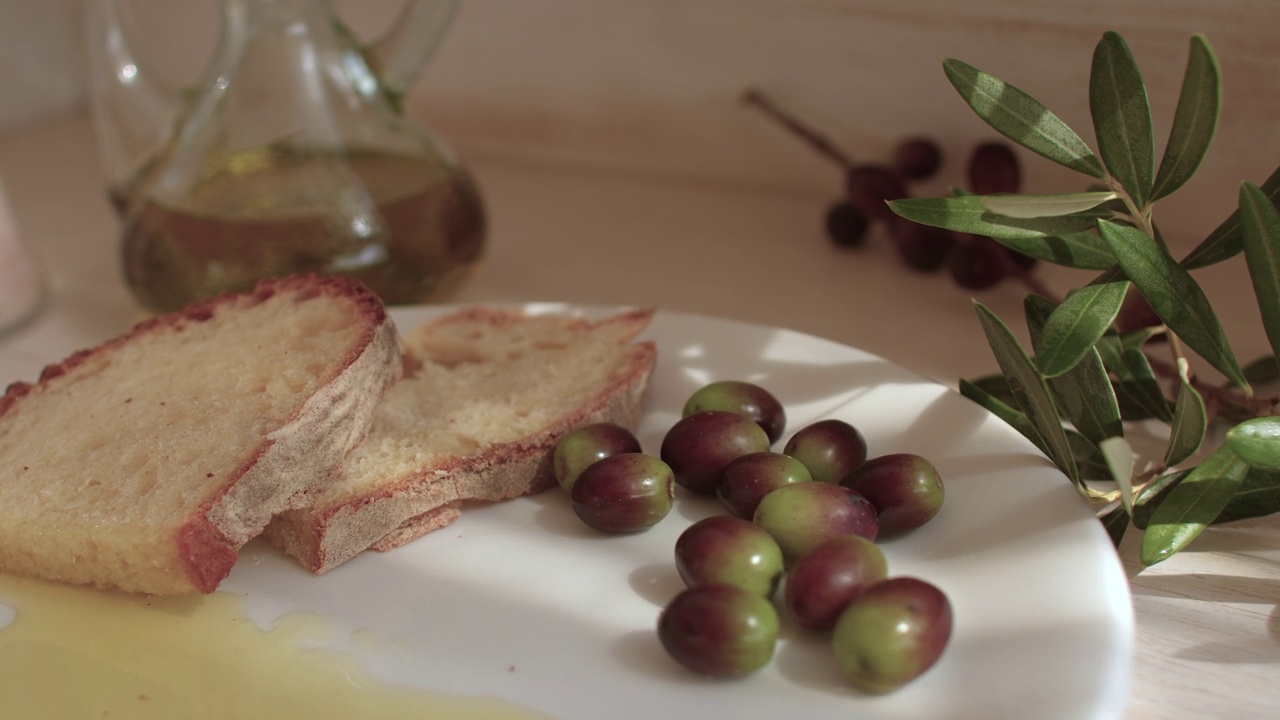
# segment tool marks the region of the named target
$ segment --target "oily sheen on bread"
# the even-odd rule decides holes
[[[540,490],[554,483],[550,458],[556,442],[569,430],[590,422],[609,421],[632,427],[638,421],[658,351],[653,343],[633,341],[652,319],[652,310],[627,311],[595,322],[565,315],[531,315],[516,309],[475,307],[442,316],[408,332],[403,341],[415,365],[379,406],[369,437],[345,460],[341,478],[309,507],[286,512],[270,523],[264,535],[315,573],[327,571],[367,549],[389,550],[454,521],[466,501],[499,501]]]
[[[138,324],[127,334],[45,368],[37,383],[13,383],[0,398],[0,571],[141,593],[211,592],[230,571],[241,545],[260,532],[274,514],[301,504],[332,482],[339,462],[366,435],[376,404],[404,370],[395,327],[376,295],[344,279],[301,276],[263,282],[250,292],[219,296]]]

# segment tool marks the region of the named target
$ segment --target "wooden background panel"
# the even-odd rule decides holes
[[[1171,119],[1192,32],[1204,32],[1219,54],[1225,78],[1225,102],[1218,140],[1201,173],[1182,193],[1204,201],[1167,203],[1160,216],[1174,246],[1193,244],[1234,206],[1239,180],[1264,178],[1280,160],[1280,47],[1280,2],[1271,0],[907,0],[465,0],[435,59],[409,95],[410,106],[466,155],[585,164],[825,197],[839,192],[840,171],[739,100],[745,88],[756,86],[829,135],[859,159],[883,160],[892,141],[910,133],[927,133],[941,139],[952,162],[935,189],[962,180],[960,166],[972,142],[995,135],[964,106],[941,72],[941,58],[958,57],[1034,94],[1092,142],[1086,88],[1093,46],[1107,28],[1124,33],[1145,74],[1154,108],[1159,151]],[[203,65],[216,37],[218,14],[209,0],[126,0],[137,11],[143,58],[161,59],[161,71],[189,82]],[[400,2],[339,0],[335,6],[362,37],[371,38],[391,24]],[[1030,157],[1025,167],[1033,191],[1076,190],[1084,179]]]
[[[839,171],[739,101],[744,88],[755,85],[828,134],[857,157],[882,159],[892,141],[908,133],[927,133],[942,139],[953,161],[949,182],[961,179],[957,167],[973,141],[994,135],[962,103],[941,72],[942,57],[959,57],[1034,94],[1092,142],[1086,90],[1093,46],[1106,29],[1125,34],[1148,80],[1161,149],[1182,77],[1190,34],[1204,31],[1218,52],[1226,79],[1224,111],[1218,141],[1199,178],[1185,192],[1204,196],[1213,212],[1199,213],[1192,207],[1171,207],[1165,216],[1174,242],[1203,233],[1233,204],[1240,179],[1261,180],[1280,160],[1280,47],[1272,39],[1280,24],[1280,4],[1264,0],[1124,0],[1072,2],[1046,0],[785,2],[781,0],[678,2],[466,0],[452,31],[410,101],[440,132],[471,151],[621,165],[650,172],[697,176],[809,193],[835,192]],[[1034,190],[1076,190],[1082,180],[1036,158],[1026,164]]]

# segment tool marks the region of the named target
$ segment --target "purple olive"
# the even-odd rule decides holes
[[[717,497],[732,514],[740,518],[751,520],[761,499],[771,491],[787,484],[811,481],[812,477],[805,465],[795,458],[780,453],[762,452],[741,456],[726,466],[716,486]]]
[[[768,450],[770,445],[766,432],[756,422],[741,414],[725,411],[709,410],[692,414],[679,420],[666,434],[661,445],[660,456],[673,470],[676,483],[695,493],[713,495],[720,476],[729,463],[740,456]]]
[[[969,188],[972,192],[981,195],[1018,192],[1021,186],[1021,171],[1018,159],[1012,147],[1008,143],[1001,141],[989,141],[977,145],[971,154],[967,168]]]
[[[937,470],[927,459],[915,454],[901,453],[881,456],[866,461],[843,479],[840,483],[866,497],[876,509],[881,535],[896,535],[914,530],[924,525],[938,513],[944,502],[944,488]]]
[[[788,574],[784,592],[785,605],[800,626],[813,630],[830,630],[845,607],[865,589],[887,577],[888,571],[887,562],[882,550],[872,541],[859,535],[850,534],[832,538],[801,555],[792,566]]]
[[[586,467],[604,458],[621,453],[641,453],[640,443],[631,431],[624,427],[611,423],[595,423],[576,428],[563,436],[557,444],[553,452],[553,470],[558,483],[566,490],[570,490],[577,478]]]
[[[783,486],[766,495],[757,508],[753,521],[767,531],[778,543],[789,566],[805,553],[829,539],[842,535],[855,534],[874,540],[879,531],[874,508],[870,502],[857,493],[839,485],[814,482],[803,482]]]
[[[859,210],[867,219],[889,222],[896,216],[888,206],[887,201],[908,197],[908,192],[900,177],[886,166],[869,164],[851,167],[846,173],[846,190],[849,203]]]
[[[671,657],[687,668],[701,675],[724,678],[745,676],[759,670],[772,659],[779,630],[779,617],[771,601],[763,596],[730,584],[712,583],[689,588],[675,597],[660,614],[657,627],[660,642]]]
[[[580,474],[571,491],[572,506],[576,514],[591,527],[610,533],[629,533],[644,530],[656,524],[668,515],[674,503],[674,488],[672,471],[664,462],[655,456],[639,453],[621,453],[598,461],[589,466]]]
[[[895,145],[892,158],[894,168],[904,177],[910,180],[921,180],[929,178],[936,173],[942,162],[942,152],[939,146],[932,139],[925,137],[909,137]]]
[[[707,410],[717,410],[737,413],[751,418],[765,430],[771,444],[779,439],[784,431],[786,422],[785,410],[778,399],[760,386],[748,382],[728,380],[714,382],[704,386],[691,395],[681,412],[683,417]]]
[[[784,448],[783,453],[799,460],[807,467],[815,481],[835,484],[867,458],[867,446],[864,438],[855,427],[844,421],[836,419],[828,419],[815,422],[802,428],[790,438]]]
[[[717,582],[735,585],[768,598],[774,595],[781,580],[784,568],[782,553],[776,541],[764,530],[750,521],[730,516],[720,515],[706,518],[693,524],[680,535],[675,546],[675,559],[678,573],[689,587]]]
[[[832,645],[838,665],[847,679],[858,688],[869,693],[884,693],[892,691],[919,677],[936,663],[950,640],[953,623],[952,607],[946,595],[937,587],[925,581],[910,577],[897,577],[885,580],[866,589],[849,604],[837,620],[832,637]]]

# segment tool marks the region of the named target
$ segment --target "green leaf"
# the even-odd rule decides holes
[[[976,383],[960,379],[959,388],[962,395],[981,406],[1008,424],[1029,440],[1048,456],[1044,442],[1026,415],[1015,407],[1001,400],[997,395],[987,391]],[[1110,480],[1110,472],[1101,453],[1093,443],[1078,432],[1067,429],[1066,434],[1071,453],[1075,459],[1080,477],[1086,480]]]
[[[1196,33],[1191,39],[1188,61],[1171,130],[1153,187],[1151,199],[1156,200],[1169,195],[1180,187],[1196,172],[1206,154],[1217,129],[1222,98],[1221,74],[1217,58],[1204,36]]]
[[[1280,471],[1280,417],[1272,416],[1254,418],[1240,423],[1228,431],[1226,437],[1227,443],[1237,455],[1251,466],[1263,470]]]
[[[1066,434],[1080,477],[1084,480],[1111,480],[1110,470],[1102,453],[1098,448],[1096,444],[1078,432],[1067,428]]]
[[[1078,269],[1103,270],[1115,266],[1116,261],[1109,248],[1095,229],[1091,229],[1058,236],[1041,236],[1017,238],[994,238],[1001,244],[1031,257],[1055,264]]]
[[[1137,229],[1103,220],[1098,223],[1101,235],[1108,243],[1128,278],[1136,285],[1162,320],[1188,345],[1231,380],[1246,388],[1247,383],[1222,328],[1204,292],[1187,271],[1180,266],[1151,238]]]
[[[1204,439],[1208,424],[1206,405],[1201,395],[1192,385],[1189,378],[1187,361],[1179,357],[1178,364],[1180,384],[1171,425],[1171,433],[1164,459],[1165,467],[1174,467],[1193,455],[1200,447]]]
[[[1080,484],[1078,471],[1048,386],[1007,325],[987,307],[975,301],[976,310],[994,355],[1020,408],[1030,421],[1043,441],[1046,454],[1075,484]]]
[[[1117,397],[1096,349],[1092,349],[1071,371],[1049,381],[1050,385],[1061,402],[1065,416],[1085,437],[1097,444],[1110,437],[1123,436],[1124,430]]]
[[[889,207],[898,215],[922,224],[946,228],[955,231],[1015,240],[1065,235],[1091,229],[1101,215],[1089,212],[1057,217],[1013,218],[996,214],[987,209],[984,204],[985,196],[964,195],[955,197],[901,199],[889,202]]]
[[[1172,422],[1173,412],[1161,386],[1146,356],[1138,347],[1127,347],[1119,336],[1108,335],[1100,340],[1096,346],[1105,367],[1116,379],[1113,385],[1123,419],[1132,421],[1153,418],[1166,422]]]
[[[1078,429],[1080,433],[1092,443],[1099,443],[1109,437],[1123,435],[1123,426],[1115,393],[1097,350],[1091,346],[1084,357],[1073,368],[1059,376],[1048,379],[1049,387],[1058,400],[1062,416]],[[1037,354],[1041,353],[1043,326],[1055,309],[1054,302],[1034,293],[1024,297],[1024,307],[1032,342]],[[1080,464],[1082,456],[1080,452],[1073,452]]]
[[[1250,384],[1255,386],[1267,384],[1280,378],[1280,365],[1277,361],[1275,355],[1268,355],[1254,360],[1243,367],[1243,373]]]
[[[1121,437],[1112,437],[1102,442],[1099,447],[1107,462],[1111,475],[1120,491],[1122,504],[1128,514],[1132,516],[1134,505],[1134,491],[1132,483],[1135,460],[1135,455],[1128,441]]]
[[[1105,177],[1102,165],[1087,144],[1059,118],[1028,94],[959,60],[947,59],[943,63],[946,76],[962,97],[977,115],[997,131],[1026,148],[1064,166],[1096,178]]]
[[[1214,524],[1222,523],[1270,515],[1280,511],[1280,472],[1262,470],[1255,468],[1250,468],[1242,484],[1230,501],[1214,520]]]
[[[1129,287],[1129,282],[1123,281],[1101,285],[1084,287],[1071,292],[1053,312],[1045,323],[1040,343],[1036,345],[1037,364],[1044,376],[1053,377],[1063,374],[1072,368],[1087,354],[1092,351],[1094,345],[1105,333],[1117,316]]]
[[[1044,195],[1008,194],[981,196],[983,206],[995,214],[1013,218],[1034,218],[1063,216],[1090,210],[1118,197],[1117,193],[1111,191]]]
[[[1144,82],[1128,46],[1118,33],[1110,31],[1104,34],[1094,53],[1089,86],[1090,106],[1101,157],[1107,168],[1139,208],[1145,207],[1152,190],[1154,166],[1154,139],[1150,106]]]
[[[1033,443],[1043,452],[1048,455],[1045,443],[1029,419],[1021,411],[974,383],[961,379],[958,388],[962,395],[976,403],[997,417],[1004,421]]]
[[[1257,186],[1244,182],[1241,188],[1239,196],[1243,246],[1248,267],[1266,333],[1274,353],[1280,354],[1280,212]]]
[[[1114,547],[1119,548],[1130,521],[1130,517],[1123,505],[1118,505],[1099,518],[1111,539]]]
[[[1192,270],[1221,262],[1231,258],[1243,251],[1243,242],[1239,214],[1238,210],[1233,212],[1179,263],[1186,269]],[[1280,206],[1280,166],[1259,186],[1263,193],[1274,205]]]
[[[1016,403],[1005,379],[1002,374],[992,374],[973,379],[969,382],[976,387],[993,396],[1006,404],[1011,406]]]
[[[1185,547],[1199,535],[1205,527],[1216,519],[1239,489],[1248,470],[1248,465],[1234,454],[1225,444],[1188,473],[1169,493],[1151,515],[1141,548],[1141,559],[1144,565],[1149,566],[1166,559]]]
[[[1190,470],[1178,470],[1160,477],[1146,485],[1140,490],[1135,493],[1133,520],[1135,526],[1145,530],[1149,523],[1150,517],[1172,490],[1174,486],[1188,474]]]

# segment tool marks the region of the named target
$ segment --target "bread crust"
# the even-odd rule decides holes
[[[181,573],[158,580],[152,576],[145,583],[86,567],[51,578],[148,593],[212,592],[231,570],[241,546],[260,531],[275,513],[307,503],[311,495],[331,483],[342,457],[362,439],[370,426],[377,402],[402,374],[403,358],[394,324],[377,296],[356,282],[336,277],[294,276],[263,281],[247,294],[226,293],[194,304],[181,311],[141,321],[125,334],[92,348],[77,351],[61,362],[46,366],[36,383],[14,382],[0,398],[0,421],[26,401],[52,390],[62,377],[84,364],[105,357],[151,333],[179,333],[233,309],[253,307],[282,294],[300,302],[321,296],[344,298],[358,331],[346,356],[336,363],[311,396],[303,399],[285,423],[277,428],[215,486],[172,533],[170,543]]]
[[[612,422],[633,428],[639,421],[647,398],[649,379],[658,357],[655,343],[644,341],[628,344],[623,363],[607,385],[601,388],[590,400],[531,435],[509,442],[490,445],[481,452],[465,456],[448,456],[434,464],[381,484],[373,492],[332,503],[283,514],[268,526],[264,536],[287,551],[314,573],[324,573],[367,549],[390,550],[456,520],[464,503],[500,501],[543,490],[555,483],[551,460],[552,451],[561,437],[574,428],[593,422]],[[507,323],[521,321],[509,311],[479,306],[459,311],[438,321],[442,323]],[[630,326],[628,338],[638,334],[650,321],[653,310],[633,310],[607,320]],[[593,323],[575,317],[572,327],[587,327]]]

